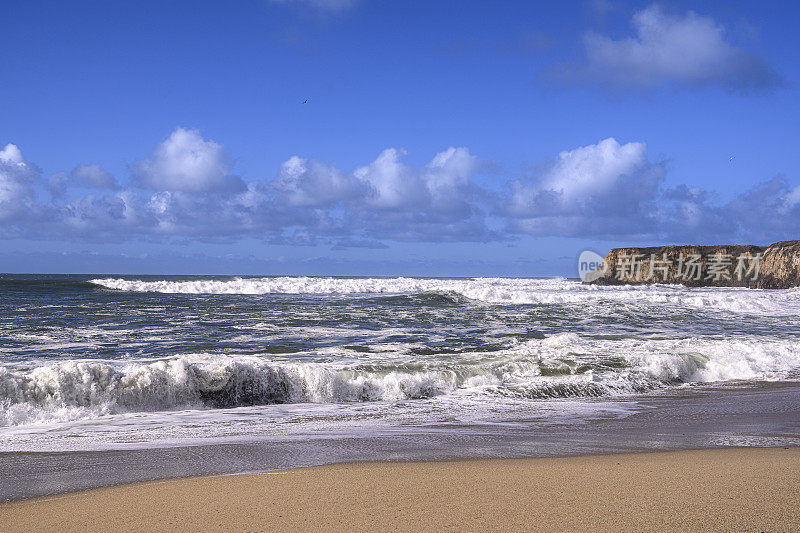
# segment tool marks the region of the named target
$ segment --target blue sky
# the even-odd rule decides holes
[[[31,272],[426,275],[573,275],[580,250],[663,243],[770,242],[798,237],[800,224],[798,37],[792,23],[800,10],[795,3],[633,2],[396,2],[369,0],[239,1],[235,2],[3,2],[0,135],[0,271]]]

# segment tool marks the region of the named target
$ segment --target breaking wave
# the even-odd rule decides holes
[[[666,285],[607,287],[586,285],[563,278],[538,279],[526,278],[347,278],[325,277],[282,277],[242,278],[228,279],[160,280],[155,281],[115,278],[92,279],[91,284],[113,290],[136,292],[152,292],[170,294],[223,294],[257,295],[284,294],[327,295],[425,295],[459,304],[469,302],[505,305],[622,305],[626,307],[648,305],[779,316],[784,315],[800,316],[800,290],[762,290],[731,288],[690,288]]]
[[[601,340],[566,333],[524,342],[502,353],[474,354],[448,362],[415,362],[411,359],[339,366],[329,363],[281,363],[257,357],[186,356],[149,363],[128,363],[73,361],[24,369],[0,367],[0,424],[5,426],[98,417],[108,414],[194,408],[218,408],[285,403],[336,403],[417,400],[444,395],[478,395],[486,402],[505,397],[536,398],[590,397],[636,393],[684,383],[749,379],[776,379],[800,368],[800,349],[791,341],[727,340]]]

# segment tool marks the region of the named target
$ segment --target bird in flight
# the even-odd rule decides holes
[[[308,99],[305,99],[302,103],[302,104],[306,104],[308,101]]]
[[[729,160],[731,162],[734,160],[735,156],[731,156]]]

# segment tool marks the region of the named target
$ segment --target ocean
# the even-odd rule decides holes
[[[232,471],[328,462],[344,459],[533,455],[573,453],[576,434],[612,434],[658,407],[662,413],[679,407],[688,421],[701,416],[693,406],[703,402],[709,425],[747,402],[764,411],[782,413],[773,424],[757,409],[750,418],[757,430],[726,424],[702,438],[652,437],[667,422],[657,418],[637,441],[636,449],[799,443],[796,412],[800,374],[800,289],[768,290],[666,286],[593,287],[570,279],[455,278],[1,275],[0,280],[0,452],[91,452],[233,445],[285,450],[279,465],[262,458],[199,471]],[[630,435],[612,445],[587,444],[577,452],[605,451],[632,442]],[[781,394],[780,409],[763,400],[764,390]],[[326,443],[308,451],[309,442]],[[558,440],[569,429],[571,438]]]

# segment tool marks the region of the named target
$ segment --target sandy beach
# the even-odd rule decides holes
[[[737,530],[786,531],[800,528],[797,504],[800,499],[800,448],[741,448],[729,449],[550,458],[477,460],[419,463],[360,463],[301,468],[271,473],[189,478],[127,485],[1,504],[0,519],[6,531],[59,530],[63,531],[138,530],[329,530],[433,531],[528,530]]]
[[[800,2],[427,1],[319,0],[72,2],[53,0],[3,0],[0,142],[0,533],[187,532],[710,532],[800,533],[800,179],[797,145],[800,114]]]

